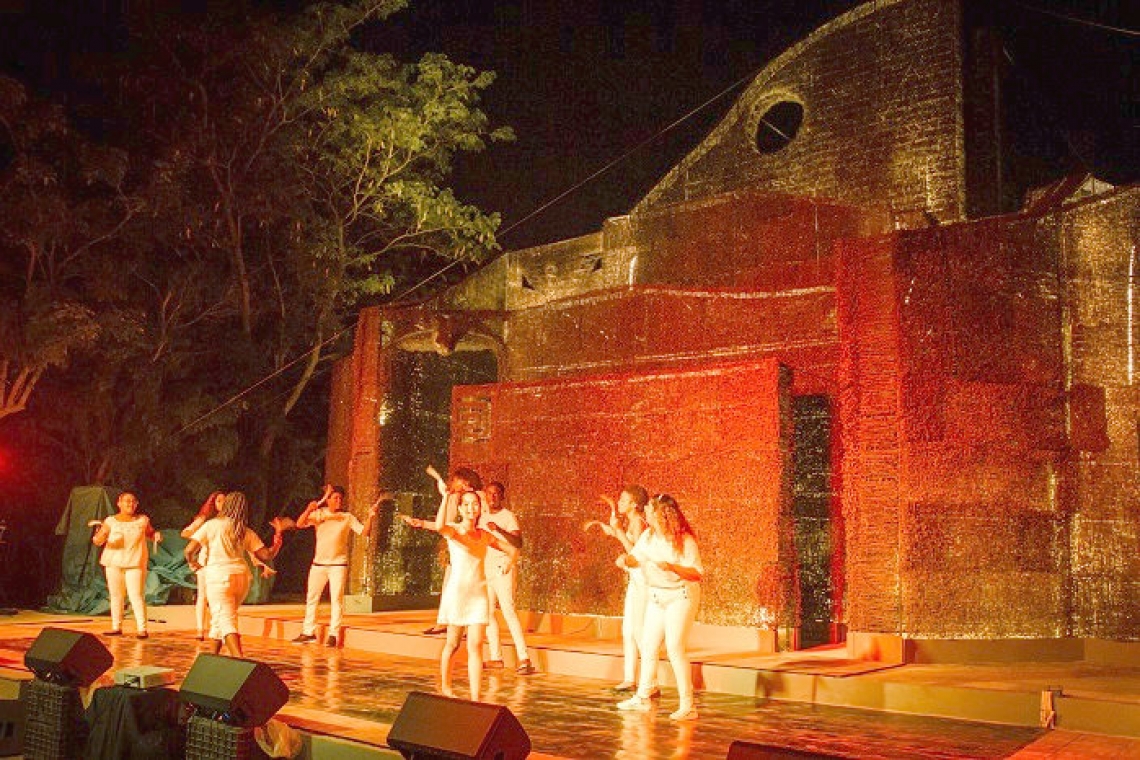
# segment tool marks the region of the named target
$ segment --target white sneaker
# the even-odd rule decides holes
[[[648,712],[651,708],[651,704],[649,700],[640,696],[635,694],[635,695],[616,704],[617,710],[639,712]]]
[[[683,705],[677,710],[669,715],[670,719],[676,721],[687,721],[696,720],[698,717],[698,712],[692,705],[686,706]]]

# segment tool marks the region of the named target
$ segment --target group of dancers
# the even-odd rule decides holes
[[[664,493],[650,499],[643,486],[626,486],[616,501],[605,498],[610,507],[609,522],[589,521],[586,529],[596,526],[623,546],[615,564],[628,574],[623,615],[624,680],[613,689],[628,696],[616,704],[619,711],[649,712],[660,693],[656,683],[657,654],[664,642],[679,694],[679,707],[669,716],[676,721],[697,719],[687,641],[698,608],[703,570],[694,533],[675,499]],[[411,527],[438,532],[447,542],[449,561],[437,622],[446,627],[447,637],[441,653],[441,693],[452,697],[451,662],[465,631],[467,642],[467,661],[471,700],[479,701],[483,668],[482,641],[486,629],[491,657],[488,667],[502,667],[497,623],[494,613],[497,602],[511,631],[520,660],[519,673],[533,672],[514,605],[515,568],[522,543],[516,516],[501,507],[503,485],[494,482],[482,491],[478,474],[464,467],[455,471],[447,483],[430,469],[439,487],[441,501],[433,522],[403,514],[400,518]]]
[[[247,553],[272,572],[272,562],[281,548],[284,521],[274,518],[274,538],[268,548],[257,533],[248,526],[248,502],[243,492],[213,493],[195,519],[182,533],[188,540],[184,553],[188,566],[197,574],[199,590],[198,621],[201,640],[208,605],[211,637],[217,653],[224,644],[231,655],[242,656],[242,646],[237,624],[237,611],[249,590],[252,575],[245,560]],[[138,497],[133,491],[124,491],[116,498],[117,513],[96,524],[92,542],[103,549],[99,562],[105,570],[110,602],[111,628],[105,636],[122,636],[125,600],[129,596],[136,623],[136,637],[148,639],[145,588],[150,540],[156,545],[163,539],[146,515],[140,513]]]
[[[614,500],[603,496],[610,509],[609,520],[587,522],[619,542],[622,550],[615,563],[627,576],[622,628],[625,679],[613,689],[625,697],[615,706],[623,711],[649,712],[660,693],[656,682],[658,653],[663,642],[679,693],[679,708],[669,716],[676,721],[697,719],[687,640],[698,609],[703,569],[694,533],[676,500],[666,493],[650,498],[645,488],[631,484]],[[504,668],[497,609],[502,613],[515,647],[518,675],[534,674],[514,599],[522,535],[517,516],[504,505],[505,486],[495,481],[484,488],[480,475],[468,468],[457,468],[446,481],[429,466],[441,498],[434,521],[400,514],[407,526],[436,532],[447,542],[448,562],[436,623],[447,632],[440,656],[440,692],[453,697],[451,663],[465,634],[470,698],[479,701],[483,668]],[[270,575],[286,530],[313,527],[317,542],[308,577],[304,624],[295,644],[317,642],[317,607],[327,586],[332,604],[326,645],[340,645],[350,535],[369,535],[381,500],[370,506],[365,523],[344,510],[345,489],[327,485],[322,498],[310,502],[295,521],[279,516],[270,521],[275,534],[268,547],[248,524],[248,502],[243,492],[213,492],[181,535],[188,540],[184,554],[199,583],[196,616],[199,639],[212,638],[215,653],[224,645],[231,656],[243,656],[236,614],[250,587],[252,576],[246,556]],[[91,540],[103,549],[100,561],[106,571],[112,625],[106,636],[122,636],[125,599],[130,597],[138,638],[147,638],[144,591],[149,540],[161,541],[132,491],[124,491],[117,499],[118,512],[100,523]],[[483,663],[483,639],[487,640],[490,659]]]

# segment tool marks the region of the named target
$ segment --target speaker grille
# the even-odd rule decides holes
[[[50,683],[37,679],[21,684],[21,699],[25,705],[24,756],[38,760],[71,760],[81,756],[86,734],[81,701],[76,688]]]
[[[253,729],[227,725],[218,721],[198,716],[192,716],[189,721],[187,731],[186,760],[246,760],[265,756],[256,745]]]

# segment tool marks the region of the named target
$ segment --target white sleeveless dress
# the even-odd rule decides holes
[[[487,624],[489,620],[489,611],[484,564],[488,546],[488,534],[482,533],[482,540],[472,548],[455,539],[447,538],[450,563],[450,569],[441,596],[438,620],[440,624],[463,626],[475,624]]]

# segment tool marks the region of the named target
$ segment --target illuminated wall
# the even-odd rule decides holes
[[[1140,639],[1140,566],[1134,543],[1140,528],[1140,276],[1140,190],[1131,187],[1048,212],[961,222],[967,203],[959,4],[934,0],[887,0],[862,6],[827,25],[766,68],[710,137],[626,217],[611,219],[595,234],[506,254],[430,303],[410,310],[364,311],[353,355],[337,372],[330,426],[329,473],[347,473],[357,510],[387,477],[381,462],[401,439],[380,432],[386,396],[401,386],[391,374],[394,351],[439,352],[463,363],[477,352],[493,351],[498,382],[458,387],[449,407],[424,406],[425,419],[450,420],[451,465],[474,464],[489,478],[501,478],[526,527],[527,551],[520,588],[521,605],[539,611],[617,614],[620,579],[610,564],[616,548],[581,532],[584,520],[605,515],[594,500],[631,480],[677,495],[697,526],[711,576],[700,619],[736,625],[785,626],[798,622],[797,573],[828,567],[830,587],[813,589],[813,601],[853,631],[925,638],[1051,638],[1069,636]],[[761,156],[754,147],[758,117],[777,98],[791,98],[805,106],[801,131],[784,149]],[[376,588],[402,587],[407,569],[378,563]],[[789,463],[796,445],[817,447],[799,485]],[[787,410],[810,410],[799,433]],[[794,496],[811,491],[800,523]]]
[[[841,246],[839,288],[840,377],[849,624],[853,629],[929,638],[1050,638],[1075,635],[1127,638],[1140,636],[1134,589],[1140,579],[1128,545],[1138,520],[1138,411],[1135,377],[1129,378],[1129,337],[1140,323],[1127,305],[1137,281],[1128,274],[1139,233],[1126,220],[1136,218],[1139,196],[1132,190],[1045,217],[1011,217],[850,242]]]
[[[676,497],[697,532],[707,571],[701,618],[705,622],[771,627],[794,620],[791,543],[790,372],[772,361],[710,365],[697,369],[595,376],[455,389],[452,458],[506,484],[509,505],[518,512],[525,536],[519,600],[523,608],[552,612],[620,615],[625,579],[612,562],[621,551],[617,542],[583,526],[590,519],[608,519],[608,508],[598,502],[600,493],[615,496],[627,483],[641,483],[652,493],[666,491]]]

